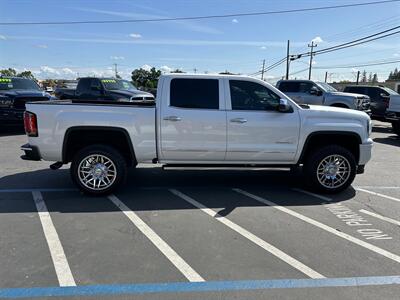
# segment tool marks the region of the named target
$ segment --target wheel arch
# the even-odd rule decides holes
[[[308,135],[303,145],[302,151],[299,157],[298,164],[302,164],[313,149],[329,145],[338,145],[343,147],[349,150],[354,156],[358,163],[360,155],[359,149],[359,145],[363,142],[361,138],[358,133],[347,131],[316,131]]]
[[[137,163],[135,152],[130,136],[126,129],[120,127],[102,126],[75,126],[67,129],[64,136],[62,151],[62,157],[63,163],[69,163],[76,152],[85,147],[95,144],[101,144],[110,146],[121,152],[128,164],[134,167]]]

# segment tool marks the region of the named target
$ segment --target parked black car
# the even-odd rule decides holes
[[[28,102],[50,100],[51,96],[40,88],[38,84],[33,80],[25,78],[15,77],[0,77],[0,126],[9,125],[23,125],[23,114],[25,110],[25,103]]]
[[[154,97],[152,94],[139,90],[130,82],[126,80],[111,78],[101,78],[88,77],[84,78],[80,78],[76,89],[55,89],[55,95],[59,100],[68,99],[101,100],[108,101],[119,100],[145,102],[154,102]]]
[[[384,120],[386,111],[389,106],[390,99],[390,95],[397,95],[399,94],[389,88],[381,86],[359,85],[352,85],[344,87],[344,92],[355,93],[367,95],[370,97],[370,101],[371,117],[376,118],[374,119]]]

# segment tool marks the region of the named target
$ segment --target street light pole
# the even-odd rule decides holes
[[[308,79],[311,80],[311,74],[312,66],[313,54],[314,56],[313,51],[314,47],[317,47],[317,44],[314,44],[314,41],[312,41],[310,46],[310,44],[308,44],[308,47],[312,48],[311,49],[310,57],[309,68],[309,74]]]

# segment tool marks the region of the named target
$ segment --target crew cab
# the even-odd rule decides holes
[[[139,163],[159,163],[165,166],[252,167],[259,166],[301,168],[307,185],[316,190],[333,193],[347,188],[355,178],[356,173],[363,173],[365,164],[370,160],[372,147],[370,118],[365,112],[334,107],[299,105],[271,85],[260,80],[246,76],[173,74],[160,76],[155,105],[140,105],[124,101],[76,101],[72,100],[28,103],[25,118],[25,126],[29,142],[21,148],[25,152],[22,159],[54,161],[52,169],[71,162],[70,171],[72,179],[82,191],[93,194],[108,194],[126,179],[127,167],[134,167]]]
[[[370,98],[366,95],[361,94],[340,92],[325,82],[317,82],[309,80],[281,80],[277,82],[277,88],[299,104],[304,104],[321,105],[339,107],[364,111],[365,113],[370,113]]]
[[[26,102],[50,100],[51,96],[47,93],[40,89],[39,85],[34,81],[30,79],[18,77],[0,77],[0,125],[23,125],[23,114],[25,110],[25,104]]]
[[[130,82],[126,80],[111,78],[104,78],[87,77],[79,79],[76,89],[56,89],[55,94],[56,97],[61,100],[66,99],[100,100],[134,101],[145,102],[154,102],[154,97],[152,94],[139,90]]]

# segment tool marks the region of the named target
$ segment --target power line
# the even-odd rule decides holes
[[[286,10],[268,11],[260,12],[238,13],[215,15],[198,16],[178,17],[162,18],[140,19],[112,20],[84,21],[65,21],[43,22],[0,22],[0,26],[41,25],[66,25],[89,24],[99,24],[122,23],[156,22],[173,21],[193,20],[225,18],[238,17],[257,16],[277,14],[295,13],[300,12],[317,11],[344,8],[356,7],[372,5],[378,5],[382,4],[395,2],[399,2],[400,0],[387,0],[383,1],[376,1],[360,3],[355,3],[342,5],[324,6],[307,8],[303,8]]]
[[[382,65],[391,64],[400,63],[400,60],[395,60],[391,61],[384,61],[373,63],[369,63],[354,65],[347,65],[329,66],[323,66],[313,67],[316,69],[330,69],[349,68],[362,67],[371,66]]]

